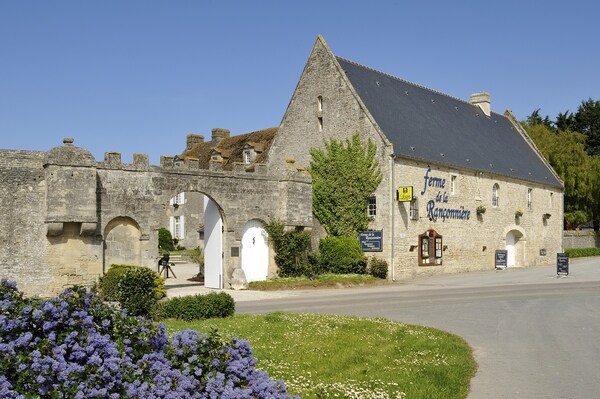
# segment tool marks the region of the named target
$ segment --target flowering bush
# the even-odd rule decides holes
[[[177,399],[182,398],[289,398],[283,382],[271,380],[266,373],[255,369],[256,361],[247,341],[234,339],[225,343],[215,331],[205,336],[193,331],[176,332],[169,341],[164,325],[155,325],[145,318],[127,316],[126,311],[118,311],[102,302],[96,295],[78,287],[67,290],[58,297],[40,301],[28,300],[17,290],[15,283],[3,279],[0,283],[0,397],[9,399],[50,398],[145,398]]]

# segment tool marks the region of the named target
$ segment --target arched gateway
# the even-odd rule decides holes
[[[233,170],[224,170],[222,162],[210,161],[208,167],[201,168],[196,158],[161,157],[160,166],[150,166],[146,155],[134,154],[133,164],[123,164],[119,153],[106,153],[103,162],[97,162],[87,150],[73,145],[72,140],[65,140],[64,145],[43,153],[34,153],[28,158],[31,180],[37,182],[35,197],[25,204],[30,216],[39,219],[39,229],[30,229],[29,234],[36,244],[34,250],[22,254],[13,251],[12,259],[25,264],[35,264],[35,268],[21,267],[7,277],[27,282],[28,294],[53,295],[62,291],[66,285],[91,284],[113,263],[130,262],[156,269],[158,256],[158,229],[164,226],[165,214],[172,198],[181,192],[200,193],[212,200],[207,205],[204,238],[209,244],[205,251],[207,258],[212,258],[217,266],[206,274],[206,285],[216,288],[228,288],[233,271],[241,267],[241,250],[244,225],[250,220],[269,220],[275,217],[290,226],[312,226],[311,200],[312,196],[310,180],[306,172],[292,171],[284,177],[270,174],[265,164],[256,163],[250,170],[242,165],[233,165]],[[65,265],[77,264],[66,272]],[[67,243],[72,250],[66,251],[62,249]]]

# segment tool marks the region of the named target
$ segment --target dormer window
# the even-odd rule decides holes
[[[248,150],[244,150],[243,155],[243,161],[245,165],[249,165],[252,161],[252,152],[249,148]]]

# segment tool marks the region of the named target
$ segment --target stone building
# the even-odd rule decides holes
[[[269,168],[284,175],[291,161],[298,168],[309,167],[311,147],[322,147],[325,140],[344,140],[358,132],[364,142],[371,140],[378,148],[377,158],[383,173],[383,181],[364,208],[372,217],[373,236],[382,236],[381,248],[374,246],[375,251],[366,254],[387,259],[392,279],[410,278],[423,274],[489,269],[495,266],[496,250],[506,251],[508,267],[553,263],[562,248],[563,184],[510,112],[499,114],[491,111],[490,96],[486,93],[475,93],[468,102],[443,94],[335,56],[319,35],[312,50],[268,154]]]

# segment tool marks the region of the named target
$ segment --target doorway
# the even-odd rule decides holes
[[[263,281],[267,279],[269,258],[268,239],[268,234],[260,221],[256,220],[251,220],[244,226],[242,238],[241,259],[241,263],[247,282],[256,281]]]

